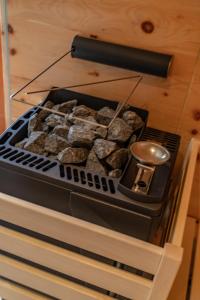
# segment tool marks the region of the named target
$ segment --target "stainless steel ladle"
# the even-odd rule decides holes
[[[139,193],[146,194],[148,193],[149,189],[155,170],[155,166],[157,165],[161,165],[167,162],[170,158],[170,154],[168,150],[164,147],[154,142],[144,141],[139,141],[141,142],[136,142],[131,145],[130,149],[133,156],[133,157],[139,161],[137,164],[138,171],[137,172],[134,183],[132,187],[132,191]]]

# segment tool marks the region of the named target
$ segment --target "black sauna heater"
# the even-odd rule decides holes
[[[15,147],[15,144],[27,136],[28,124],[31,117],[42,109],[38,106],[35,106],[22,116],[0,136],[0,191],[39,205],[106,227],[143,240],[150,241],[162,219],[166,206],[170,199],[168,192],[171,180],[171,176],[180,142],[180,137],[174,134],[147,127],[148,115],[147,111],[132,106],[128,109],[136,112],[143,122],[143,126],[136,130],[134,134],[136,141],[152,141],[163,145],[170,153],[170,159],[164,164],[156,167],[148,195],[134,193],[131,188],[133,183],[134,167],[136,162],[130,154],[123,172],[119,178],[113,178],[90,171],[80,165],[63,164],[56,160]],[[148,51],[76,36],[73,41],[70,55],[75,58],[84,59],[163,77],[167,77],[172,57],[171,55]],[[85,105],[93,109],[98,110],[106,106],[116,110],[119,102],[112,101],[75,92],[65,89],[57,89],[50,92],[42,105],[49,100],[56,105],[76,98],[79,105]],[[128,144],[124,145],[128,148]]]
[[[180,140],[179,136],[152,128],[146,127],[148,116],[148,112],[139,108],[131,107],[130,109],[134,111],[141,117],[144,122],[144,126],[134,132],[138,140],[153,140],[165,146],[171,154],[170,160],[162,166],[158,166],[154,176],[148,196],[137,195],[130,190],[132,178],[132,166],[134,163],[134,158],[130,155],[124,171],[120,178],[113,178],[89,171],[81,166],[69,165],[65,165],[56,160],[52,160],[42,155],[38,155],[16,147],[15,144],[27,136],[29,118],[41,109],[34,107],[22,116],[9,128],[0,136],[0,191],[48,208],[106,227],[144,240],[150,240],[155,232],[163,215],[168,200],[168,190],[171,179],[171,172],[173,168],[179,145]],[[50,100],[57,104],[61,103],[68,100],[77,99],[79,104],[86,105],[96,110],[106,106],[115,109],[119,103],[79,93],[66,90],[58,90],[50,92],[43,104]]]

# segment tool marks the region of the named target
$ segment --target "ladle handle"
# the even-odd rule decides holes
[[[155,167],[153,166],[148,166],[138,163],[137,164],[137,169],[138,167],[137,175],[136,175],[134,183],[132,187],[132,191],[135,192],[143,194],[148,194],[149,189],[152,179],[155,169]]]

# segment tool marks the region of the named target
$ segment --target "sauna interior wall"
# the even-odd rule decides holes
[[[11,86],[12,92],[29,80],[46,66],[69,49],[73,38],[76,34],[97,39],[150,50],[173,54],[174,58],[169,78],[164,79],[153,76],[145,75],[143,81],[130,101],[133,105],[150,110],[149,126],[180,134],[182,138],[181,152],[180,157],[184,155],[185,146],[192,137],[200,137],[200,6],[200,2],[196,0],[173,0],[163,1],[151,0],[147,1],[143,0],[67,0],[63,1],[41,0],[8,0],[8,18]],[[28,89],[34,89],[95,81],[125,76],[133,74],[132,72],[91,62],[82,61],[77,59],[66,58]],[[81,91],[111,99],[122,100],[127,96],[133,81],[122,82],[82,88]],[[197,200],[200,195],[200,165],[198,161],[195,179],[193,199],[189,214],[200,218],[200,205]],[[27,105],[14,102],[12,109],[13,120],[17,118],[21,113],[28,109]],[[21,100],[26,99],[36,103],[40,101],[45,94],[28,97],[23,92],[17,96]]]

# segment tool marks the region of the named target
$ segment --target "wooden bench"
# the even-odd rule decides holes
[[[0,258],[0,274],[2,278],[0,282],[0,296],[9,300],[38,299],[52,299],[51,297],[66,300],[71,299],[76,300],[113,299],[115,294],[121,295],[129,299],[140,300],[163,300],[167,299],[169,292],[181,263],[183,250],[182,243],[195,166],[200,144],[198,140],[193,139],[188,148],[185,158],[178,186],[176,190],[177,200],[176,212],[173,218],[168,242],[162,247],[157,246],[93,224],[27,202],[1,193],[0,198],[0,219],[66,243],[75,246],[121,263],[153,275],[152,277],[143,277],[138,273],[134,274],[97,260],[62,248],[8,228],[1,226],[0,231],[0,249],[4,251]],[[6,252],[50,269],[67,275],[111,292],[106,295],[81,284],[48,272],[28,263],[6,255]]]

